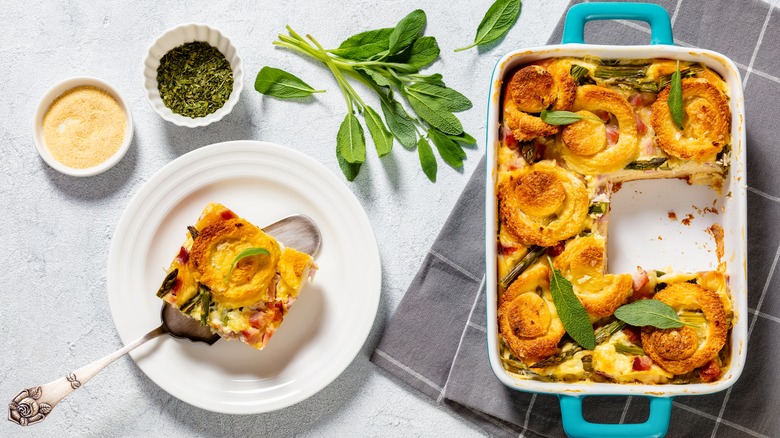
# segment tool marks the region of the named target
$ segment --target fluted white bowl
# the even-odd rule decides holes
[[[167,31],[155,40],[148,49],[143,68],[144,83],[147,99],[156,112],[165,120],[179,126],[194,127],[205,126],[220,120],[230,113],[237,102],[243,87],[244,72],[242,61],[236,48],[227,37],[218,30],[204,24],[190,23],[177,26]],[[175,113],[164,104],[158,90],[157,73],[161,58],[171,50],[181,45],[195,41],[205,42],[216,48],[225,56],[231,67],[233,74],[233,88],[229,98],[221,108],[203,117],[193,118]]]

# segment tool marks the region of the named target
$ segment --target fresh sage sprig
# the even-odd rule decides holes
[[[674,122],[681,131],[683,128],[683,104],[682,93],[681,76],[679,66],[679,60],[677,63],[676,71],[672,74],[669,93],[667,100],[667,102],[672,118]]]
[[[467,50],[474,47],[492,42],[504,36],[516,22],[520,14],[522,4],[521,0],[496,0],[488,10],[478,26],[476,36],[473,44],[454,50],[456,52]]]
[[[574,123],[581,120],[589,120],[604,123],[601,119],[594,117],[582,115],[574,112],[566,111],[557,111],[543,110],[540,115],[541,120],[551,125],[566,125]]]
[[[560,271],[554,268],[552,261],[548,255],[547,258],[552,270],[552,274],[550,284],[550,289],[554,304],[565,329],[572,339],[585,349],[592,350],[596,347],[595,333],[586,310],[573,291],[572,284],[562,275]]]
[[[261,69],[258,73],[255,82],[255,89],[260,93],[274,97],[284,99],[300,98],[307,97],[314,93],[322,93],[326,90],[316,90],[312,87],[296,76],[282,70],[266,66]]]
[[[270,255],[270,253],[267,249],[263,248],[256,247],[252,247],[244,250],[239,253],[233,260],[230,268],[227,274],[222,281],[227,282],[228,278],[229,279],[235,267],[241,259],[251,256],[258,255]]]
[[[621,306],[614,312],[614,316],[632,326],[652,326],[660,329],[679,328],[685,325],[696,327],[695,325],[681,321],[674,308],[661,301],[653,299],[647,299],[645,300],[638,300],[633,303]]]
[[[464,132],[461,121],[453,114],[471,108],[472,102],[460,93],[446,86],[440,74],[421,75],[418,70],[431,64],[438,58],[440,51],[435,37],[422,35],[427,15],[421,10],[415,10],[400,21],[395,27],[365,31],[349,37],[334,49],[326,49],[311,35],[301,36],[287,25],[288,35],[280,34],[274,44],[322,62],[333,75],[344,97],[347,111],[336,138],[336,155],[340,168],[350,182],[356,178],[366,157],[366,138],[359,116],[363,119],[380,158],[391,152],[394,138],[406,148],[412,150],[417,148],[422,170],[429,179],[435,182],[438,168],[432,145],[444,161],[454,168],[461,168],[466,154],[462,146],[476,143],[474,138]],[[384,118],[358,95],[349,79],[362,83],[377,95]],[[403,98],[414,111],[410,114],[397,97]]]

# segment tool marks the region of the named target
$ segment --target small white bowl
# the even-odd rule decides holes
[[[204,24],[190,23],[180,25],[169,30],[155,40],[148,50],[144,63],[143,73],[147,99],[156,112],[164,119],[178,126],[195,127],[205,126],[220,120],[231,112],[238,100],[243,87],[244,74],[243,65],[237,49],[233,46],[229,39],[219,31]],[[161,58],[169,51],[181,45],[195,41],[205,42],[218,49],[225,57],[229,63],[233,72],[233,89],[228,99],[223,106],[216,111],[203,117],[193,118],[174,113],[163,103],[158,90],[157,73]]]
[[[80,177],[91,176],[101,173],[112,167],[122,159],[129,148],[133,134],[133,121],[129,106],[118,90],[106,82],[93,77],[75,77],[66,80],[50,88],[39,101],[35,113],[33,123],[33,139],[37,150],[42,159],[52,168],[64,174]],[[126,125],[123,142],[115,153],[103,162],[95,166],[87,168],[75,168],[67,166],[54,158],[46,145],[43,133],[43,119],[54,100],[67,91],[80,86],[93,86],[106,92],[114,98],[125,113],[126,119]]]

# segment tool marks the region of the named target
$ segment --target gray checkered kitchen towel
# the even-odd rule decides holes
[[[716,0],[712,1],[660,0],[672,19],[676,45],[711,49],[729,56],[739,67],[745,89],[748,167],[749,343],[746,368],[738,382],[729,390],[706,396],[675,397],[669,436],[780,436],[780,270],[776,269],[780,255],[780,185],[778,133],[780,125],[780,10],[757,0]],[[486,303],[484,291],[484,159],[474,173],[388,325],[371,360],[386,371],[445,406],[474,421],[492,436],[563,436],[558,400],[554,396],[513,391],[499,382],[489,367],[486,350]],[[649,405],[644,397],[586,397],[584,411],[588,420],[607,423],[645,421]],[[586,42],[598,44],[648,44],[649,27],[626,20],[590,23],[586,30]],[[563,17],[549,43],[560,43]]]

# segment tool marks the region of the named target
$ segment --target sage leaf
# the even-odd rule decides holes
[[[307,97],[314,93],[322,93],[326,90],[316,90],[294,75],[279,69],[266,66],[261,69],[257,75],[255,82],[255,89],[262,94],[283,99],[300,98]]]
[[[395,100],[389,100],[381,99],[381,108],[390,131],[399,142],[405,147],[411,149],[415,147],[417,143],[417,132],[413,121],[404,108],[401,103]]]
[[[676,71],[672,74],[669,92],[667,102],[672,118],[676,126],[681,130],[683,129],[683,104],[682,93],[681,76],[679,68],[679,60],[677,63]]]
[[[492,42],[504,36],[512,27],[519,17],[521,10],[521,0],[496,0],[487,11],[477,30],[474,43],[469,46],[454,50],[457,52],[465,50]]]
[[[361,167],[361,163],[351,163],[346,160],[343,156],[341,149],[341,145],[337,143],[336,148],[336,155],[339,166],[342,172],[345,176],[348,181],[352,182],[356,178],[359,173]]]
[[[380,73],[376,71],[371,69],[362,68],[357,68],[353,69],[363,75],[368,80],[380,87],[388,87],[392,84],[388,79]]]
[[[548,255],[548,259],[552,271],[552,275],[550,283],[550,289],[554,304],[565,329],[572,339],[585,349],[593,350],[596,344],[595,333],[586,310],[573,291],[572,284],[562,275],[560,271],[554,268],[552,261]]]
[[[407,87],[407,92],[412,92],[428,96],[440,103],[442,107],[449,111],[458,112],[472,108],[472,102],[462,94],[450,88],[423,82],[424,83],[417,83],[411,86]]]
[[[407,99],[414,110],[422,119],[433,127],[446,134],[457,135],[463,132],[462,124],[452,113],[444,108],[440,103],[428,96],[411,92],[406,94]]]
[[[354,113],[348,112],[337,134],[337,145],[341,145],[341,153],[344,159],[350,163],[361,163],[365,161],[366,148],[365,147],[365,138],[363,129]]]
[[[431,182],[436,182],[437,168],[437,162],[430,145],[424,137],[420,137],[417,144],[418,152],[419,157],[423,171]]]
[[[394,29],[392,28],[385,28],[373,30],[365,31],[352,36],[343,41],[337,49],[330,50],[329,52],[347,59],[366,61],[372,59],[381,53],[387,51],[389,42],[389,38]]]
[[[435,61],[441,52],[435,38],[431,36],[423,36],[414,41],[411,47],[410,55],[406,63],[417,70],[427,66]]]
[[[463,167],[463,159],[467,156],[463,150],[459,145],[444,134],[435,129],[428,130],[429,137],[436,147],[443,160],[452,167],[458,169]]]
[[[540,115],[541,120],[551,125],[566,125],[574,123],[581,120],[588,120],[603,123],[601,119],[594,117],[586,116],[576,113],[568,111],[555,111],[543,110]]]
[[[426,15],[423,10],[418,9],[410,13],[399,22],[388,37],[388,54],[393,55],[401,52],[413,43],[420,35],[426,23]]]
[[[448,135],[446,136],[457,142],[466,144],[471,145],[475,145],[476,143],[476,139],[464,131],[464,132],[456,136],[457,135]]]
[[[234,269],[238,262],[244,258],[257,255],[270,255],[270,253],[267,249],[263,248],[256,247],[252,247],[244,250],[237,255],[233,260],[230,268],[227,274],[224,278],[225,283],[230,277]]]
[[[615,317],[633,326],[652,326],[660,329],[679,328],[686,324],[681,321],[674,308],[661,301],[655,299],[637,300],[636,302],[619,307],[614,313]]]
[[[378,156],[381,157],[386,155],[391,152],[393,144],[393,135],[389,132],[378,113],[372,108],[368,106],[365,106],[364,118],[368,129],[376,148]]]

